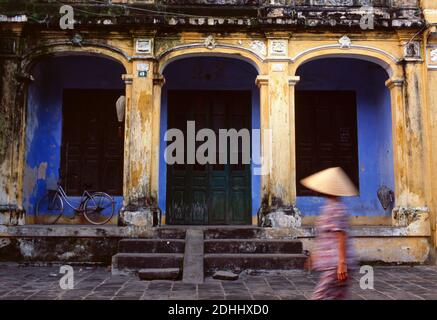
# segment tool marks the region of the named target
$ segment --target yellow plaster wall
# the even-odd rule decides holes
[[[402,43],[414,33],[380,33],[376,32],[349,34],[351,47],[339,48],[339,40],[344,34],[334,33],[288,33],[256,34],[234,33],[223,35],[214,35],[215,46],[209,49],[204,45],[206,34],[196,32],[184,32],[167,37],[157,36],[154,43],[155,57],[143,57],[127,60],[121,54],[134,57],[135,37],[118,34],[105,38],[106,45],[118,50],[112,50],[90,45],[81,47],[65,46],[55,46],[48,51],[54,53],[83,52],[108,56],[121,62],[126,68],[126,78],[132,82],[126,86],[127,106],[126,114],[125,173],[124,186],[125,204],[132,200],[138,201],[145,197],[156,197],[158,192],[159,130],[160,90],[163,83],[162,72],[166,65],[177,59],[195,55],[218,55],[238,58],[251,62],[259,72],[258,82],[261,94],[261,124],[263,128],[273,128],[272,154],[264,154],[266,146],[262,146],[263,153],[267,158],[272,157],[268,175],[262,177],[262,195],[278,195],[287,203],[295,202],[294,125],[294,85],[298,79],[293,78],[299,66],[309,60],[324,57],[354,57],[374,61],[384,66],[390,74],[391,83],[401,84],[392,88],[394,119],[393,128],[394,136],[396,180],[398,201],[405,206],[425,206],[430,196],[426,193],[427,182],[426,177],[427,167],[425,153],[429,152],[424,144],[427,138],[427,132],[423,127],[423,114],[420,106],[424,105],[424,91],[429,91],[430,137],[436,142],[437,134],[434,123],[437,105],[437,90],[432,90],[437,84],[437,71],[429,73],[428,86],[424,85],[423,73],[424,63],[408,63],[405,70],[400,62],[403,57]],[[264,42],[268,52],[268,40],[274,38],[289,39],[287,56],[272,58],[268,54],[254,53],[250,46],[255,41]],[[353,217],[352,223],[358,225],[390,225],[389,217]],[[136,72],[137,63],[148,63],[151,70],[146,78],[138,78]],[[66,35],[45,34],[46,42],[58,41]],[[98,40],[98,35],[89,34],[86,40]],[[313,223],[313,218],[304,218],[304,223]],[[29,61],[37,56],[36,52],[28,57]],[[404,100],[404,90],[408,90],[407,101]],[[431,211],[431,220],[435,227],[435,218]],[[404,109],[405,101],[409,103],[408,111]],[[431,145],[431,153],[435,153],[435,147]],[[437,178],[437,169],[431,179]],[[421,221],[424,227],[430,221]],[[436,195],[435,184],[431,193]]]
[[[437,223],[436,219],[437,203],[437,185],[436,181],[437,177],[437,158],[434,156],[437,155],[437,70],[428,70],[428,89],[427,87],[428,94],[429,119],[430,133],[430,152],[431,156],[430,158],[432,169],[431,180],[432,182],[430,187],[431,189],[431,197],[430,201],[432,206],[432,214],[430,219],[431,221],[431,228],[433,233],[434,239],[433,238],[435,247],[437,247]]]
[[[423,10],[424,16],[428,23],[437,23],[437,2],[434,0],[421,0],[420,3]]]
[[[353,238],[352,242],[358,261],[371,262],[398,263],[426,263],[430,253],[430,248],[428,239],[425,237],[362,237],[358,238]],[[301,239],[305,250],[312,251],[314,247],[314,238],[305,238]]]
[[[358,226],[365,225],[384,226],[388,226],[392,224],[392,220],[391,216],[352,216],[350,219],[350,224]],[[317,217],[315,216],[308,216],[302,218],[302,224],[305,225],[314,225],[315,221]]]
[[[272,147],[272,167],[269,174],[262,177],[262,194],[280,194],[286,201],[293,202],[295,197],[294,152],[293,140],[294,122],[294,84],[297,79],[293,79],[299,66],[309,60],[328,56],[357,57],[378,62],[389,70],[392,82],[405,79],[406,86],[401,82],[391,87],[394,117],[393,123],[397,193],[398,201],[407,206],[431,206],[430,214],[412,222],[404,236],[371,236],[354,238],[354,245],[361,260],[392,262],[425,262],[430,252],[429,240],[430,226],[437,247],[436,220],[437,184],[429,181],[437,181],[437,143],[437,70],[425,72],[426,63],[408,63],[405,70],[400,62],[403,56],[402,42],[411,39],[415,31],[403,34],[374,32],[350,34],[352,48],[338,48],[338,40],[344,35],[330,32],[316,33],[285,33],[271,34],[267,36],[289,39],[287,56],[275,61],[266,55],[257,55],[250,51],[250,44],[255,40],[264,42],[268,50],[268,37],[263,34],[234,33],[214,36],[217,46],[211,49],[204,46],[205,33],[184,32],[167,37],[158,35],[155,39],[155,58],[127,59],[123,56],[134,57],[135,36],[144,37],[141,33],[131,35],[111,33],[101,40],[101,35],[90,32],[85,36],[88,41],[98,41],[117,50],[91,45],[76,47],[67,44],[46,47],[42,50],[28,48],[24,63],[30,64],[40,56],[53,53],[64,54],[70,52],[102,55],[121,62],[126,69],[126,127],[124,191],[126,205],[131,200],[138,201],[147,196],[156,197],[158,189],[159,133],[160,90],[162,83],[161,73],[166,65],[175,59],[195,55],[224,55],[250,61],[259,71],[258,83],[260,87],[262,127],[274,129]],[[352,225],[392,225],[391,217],[352,217]],[[437,0],[421,0],[425,16],[430,23],[437,23]],[[39,45],[50,44],[69,39],[66,33],[43,32]],[[149,63],[151,71],[146,78],[137,78],[135,66],[139,63]],[[312,250],[313,238],[303,238],[305,249]],[[314,217],[305,217],[302,224],[314,224]],[[273,64],[284,64],[284,69],[277,71]],[[431,172],[427,167],[428,158],[431,162]],[[19,152],[24,160],[24,148]],[[404,102],[408,103],[408,111],[405,107]],[[23,181],[18,181],[17,185],[21,186]],[[408,93],[405,101],[404,90]],[[429,127],[423,128],[425,122]],[[424,114],[422,106],[427,110]]]

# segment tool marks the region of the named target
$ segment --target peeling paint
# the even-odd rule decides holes
[[[28,259],[33,257],[34,253],[34,247],[31,242],[31,240],[19,240],[19,244],[20,252],[23,257]]]
[[[273,128],[271,171],[263,177],[257,190],[262,198],[261,213],[267,213],[282,210],[293,210],[296,203],[294,150],[293,141],[294,123],[292,114],[294,87],[289,85],[289,76],[295,76],[296,68],[306,59],[345,55],[378,61],[389,66],[394,77],[405,77],[404,87],[392,90],[393,134],[397,209],[393,211],[393,224],[405,227],[395,233],[385,230],[380,238],[355,240],[363,259],[390,261],[424,261],[429,253],[428,236],[431,222],[435,231],[435,188],[426,195],[430,186],[426,179],[435,180],[435,167],[428,178],[426,159],[431,159],[434,168],[436,160],[431,156],[435,138],[428,140],[426,119],[428,106],[423,98],[426,90],[434,100],[433,80],[426,89],[422,76],[426,64],[405,62],[403,66],[395,61],[402,61],[401,39],[411,39],[422,25],[422,18],[416,18],[417,7],[410,11],[396,6],[390,11],[392,19],[387,19],[385,9],[377,13],[379,25],[383,29],[366,33],[350,28],[351,43],[362,48],[341,49],[333,48],[342,34],[335,32],[335,28],[358,23],[348,9],[317,10],[313,8],[304,12],[277,4],[263,6],[253,19],[238,18],[196,19],[162,19],[158,17],[154,22],[150,16],[123,17],[125,25],[143,22],[153,39],[156,30],[154,55],[168,52],[167,56],[146,57],[153,71],[148,77],[139,79],[135,73],[137,60],[121,58],[135,55],[132,34],[122,31],[111,32],[115,37],[109,41],[107,30],[118,30],[116,21],[106,24],[103,32],[86,33],[87,46],[72,48],[57,30],[41,33],[37,31],[23,34],[20,39],[24,67],[28,61],[36,62],[39,54],[59,54],[67,52],[108,55],[113,59],[125,59],[126,73],[133,79],[127,90],[129,108],[126,116],[127,140],[126,147],[125,192],[126,220],[146,227],[150,225],[150,215],[145,214],[151,205],[163,201],[157,185],[151,182],[154,158],[152,140],[161,127],[153,118],[154,107],[160,106],[154,90],[153,77],[160,77],[158,68],[172,59],[198,55],[225,55],[248,60],[259,68],[259,74],[267,79],[260,87],[260,115],[262,128]],[[0,204],[14,209],[0,216],[0,224],[23,223],[22,206],[30,213],[37,198],[45,192],[47,180],[57,180],[59,164],[58,150],[60,143],[59,128],[52,130],[53,135],[34,144],[42,136],[37,132],[46,125],[60,122],[61,111],[47,112],[54,105],[60,106],[58,81],[51,79],[53,85],[42,84],[49,89],[39,98],[30,90],[27,123],[23,124],[25,86],[16,79],[20,59],[5,59],[1,58],[0,69],[2,94],[0,108]],[[269,61],[261,52],[256,58],[249,49],[253,39],[267,44],[275,36],[289,41],[288,54],[279,58],[288,62]],[[210,34],[205,28],[211,24],[216,28],[226,27],[225,32],[212,33],[217,45],[209,49],[199,47]],[[84,250],[81,246],[62,248],[61,259],[68,260],[78,258]],[[26,240],[19,243],[21,254],[29,259],[35,255],[35,247]],[[33,74],[38,80],[45,81],[55,74],[55,69],[41,68],[46,72]],[[300,26],[311,28],[327,24],[331,26],[325,33],[301,31]],[[89,77],[83,75],[84,68],[77,68],[74,85],[82,85]],[[57,119],[52,122],[36,115],[36,105]],[[107,78],[101,74],[94,86],[108,87]],[[101,23],[102,19],[79,15],[78,20],[86,18],[90,26],[94,23]],[[39,12],[43,17],[48,14],[48,21],[58,23],[58,14]],[[66,41],[62,46],[48,46],[31,53],[39,45],[53,44],[57,41]],[[45,148],[45,157],[33,157],[33,152],[39,148]],[[361,164],[361,173],[368,174],[372,172],[372,166]],[[200,31],[184,30],[184,26],[197,26]],[[436,135],[434,121],[430,121],[431,135]],[[157,31],[157,27],[170,25],[173,29]],[[188,45],[177,52],[171,50],[180,45]],[[13,24],[19,38],[20,24]],[[274,63],[284,63],[282,68],[273,68]],[[191,3],[204,4],[211,1],[198,0]],[[295,231],[288,229],[283,233],[289,235]],[[266,38],[265,27],[271,26]],[[374,218],[384,218],[379,212]],[[24,139],[22,133],[25,127],[27,131]],[[435,111],[435,100],[430,108]],[[293,57],[306,56],[293,61]],[[416,1],[406,1],[414,6]]]
[[[63,90],[67,88],[88,89],[108,88],[113,89],[123,88],[121,77],[123,67],[106,59],[86,56],[68,56],[66,57],[47,57],[38,61],[33,67],[31,71],[35,80],[29,85],[28,94],[25,139],[25,145],[22,199],[23,207],[29,216],[34,216],[36,203],[44,194],[48,187],[56,187],[59,179],[61,162]],[[121,206],[121,199],[117,198],[117,207]]]

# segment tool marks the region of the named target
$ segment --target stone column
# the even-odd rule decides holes
[[[269,100],[270,128],[272,131],[272,154],[270,184],[270,190],[271,204],[272,208],[289,208],[293,203],[292,192],[294,181],[293,163],[292,156],[291,137],[294,132],[294,122],[291,118],[291,104],[289,85],[289,78],[286,72],[275,71],[271,71],[269,82]]]
[[[130,156],[129,147],[130,121],[130,117],[132,105],[131,101],[132,99],[132,88],[133,76],[130,74],[126,74],[121,77],[125,83],[125,95],[126,99],[125,112],[125,117],[124,148],[123,171],[123,209],[126,208],[130,198],[129,188],[128,184],[130,180]]]
[[[408,151],[404,142],[405,138],[405,128],[406,116],[404,110],[404,84],[405,82],[403,78],[392,78],[386,81],[386,86],[390,89],[391,103],[392,125],[392,140],[394,160],[394,170],[395,192],[397,200],[397,205],[407,205],[406,201],[407,197],[403,195],[408,194],[407,185],[407,177],[406,156]]]
[[[153,208],[156,202],[151,192],[152,178],[152,154],[154,110],[154,84],[153,75],[150,71],[146,76],[142,77],[136,74],[126,77],[131,82],[126,90],[127,98],[126,114],[125,149],[124,200],[124,204],[121,215],[122,224],[146,227],[153,225]],[[137,70],[137,63],[145,64],[144,60],[139,62],[134,62],[133,70]],[[153,70],[152,61],[146,61],[149,65],[149,70]]]
[[[25,223],[25,217],[22,204],[24,161],[24,150],[25,119],[26,101],[27,83],[33,78],[29,75],[21,71],[19,65],[19,60],[14,58],[6,58],[0,57],[0,90],[1,94],[0,99],[0,225],[20,225]]]
[[[292,205],[296,203],[296,148],[296,143],[295,136],[296,138],[295,125],[296,121],[295,116],[295,85],[299,82],[300,78],[299,76],[292,76],[288,78],[289,90],[289,96],[290,106],[289,110],[290,116],[290,159],[291,163],[290,182],[290,194]]]
[[[153,82],[153,103],[152,140],[152,151],[151,174],[151,194],[152,198],[158,201],[159,185],[159,171],[160,149],[160,132],[161,110],[161,91],[165,81],[164,77],[161,75],[154,77]]]
[[[259,172],[261,175],[261,197],[263,206],[267,205],[271,203],[270,194],[270,182],[269,182],[271,170],[271,138],[269,130],[270,126],[269,121],[270,116],[269,107],[268,76],[261,75],[256,78],[256,83],[260,90],[260,126],[261,132],[260,136],[261,150],[261,172]]]
[[[405,65],[404,79],[391,79],[386,83],[391,92],[393,125],[393,137],[396,201],[392,216],[394,225],[407,226],[414,222],[416,231],[420,229],[429,234],[429,227],[427,201],[429,189],[429,165],[427,155],[427,136],[424,86],[422,76],[422,63],[417,61],[407,61]]]
[[[262,154],[264,162],[263,166],[268,168],[263,170],[262,183],[262,211],[264,215],[269,214],[269,219],[273,225],[282,226],[296,225],[295,206],[296,191],[295,184],[295,144],[294,93],[294,86],[300,78],[296,77],[289,77],[287,63],[283,62],[270,64],[269,76],[259,76],[256,81],[260,87],[261,106]],[[266,139],[266,135],[271,135],[271,139]]]
[[[427,130],[424,119],[425,117],[425,89],[423,84],[422,73],[423,64],[420,62],[408,62],[405,66],[405,94],[404,107],[406,120],[405,125],[405,129],[406,157],[408,194],[406,195],[407,199],[400,199],[410,206],[423,206],[426,202],[426,182],[428,169],[428,165],[426,156],[427,148],[427,140],[426,142]]]

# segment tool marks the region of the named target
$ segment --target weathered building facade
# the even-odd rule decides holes
[[[437,128],[434,123],[437,105],[437,5],[431,0],[229,0],[133,1],[4,1],[0,2],[1,80],[0,129],[0,235],[6,238],[26,234],[23,228],[34,223],[35,204],[48,188],[61,178],[67,192],[73,200],[87,188],[103,190],[115,197],[119,216],[111,222],[117,226],[116,236],[121,238],[125,229],[131,236],[151,229],[158,223],[172,225],[260,225],[268,214],[279,227],[266,227],[269,237],[297,236],[310,251],[314,234],[312,226],[322,199],[302,187],[298,180],[319,169],[334,165],[343,166],[359,188],[360,196],[344,200],[351,214],[356,247],[362,261],[423,263],[434,259],[436,245],[437,175]],[[247,128],[251,130],[251,161],[250,165],[170,166],[165,161],[165,132],[171,128],[183,128],[190,119],[202,128]],[[64,30],[59,25],[68,12],[60,13],[61,6],[68,3],[74,9],[74,25]],[[114,101],[123,94],[126,98],[124,116],[118,120]],[[378,190],[388,200],[384,208],[378,198]],[[78,219],[64,223],[82,224]]]

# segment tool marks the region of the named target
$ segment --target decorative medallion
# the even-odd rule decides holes
[[[405,60],[409,61],[414,60],[419,60],[421,59],[420,48],[420,42],[416,41],[410,41],[404,45],[404,54]]]
[[[211,35],[210,35],[205,39],[204,43],[205,47],[211,50],[215,48],[217,44],[213,36]]]
[[[136,53],[139,54],[150,55],[152,54],[153,46],[153,40],[151,39],[137,39],[136,42]]]
[[[436,70],[437,68],[437,48],[435,47],[429,47],[427,53],[427,64],[428,68]]]
[[[288,44],[288,40],[280,39],[272,39],[271,41],[270,39],[269,53],[270,55],[275,56],[286,56],[287,54]]]
[[[267,54],[267,50],[266,46],[264,42],[259,40],[255,40],[251,42],[250,47],[252,50],[259,54],[264,56]]]
[[[83,40],[82,36],[80,34],[76,33],[77,34],[74,34],[70,41],[71,41],[71,43],[75,46],[80,46],[78,47],[82,46]]]
[[[345,35],[338,40],[340,41],[338,41],[342,49],[343,48],[349,48],[347,49],[351,48],[352,44],[352,42],[350,38],[347,36]]]
[[[430,61],[433,63],[437,63],[437,49],[434,49],[430,51]]]

